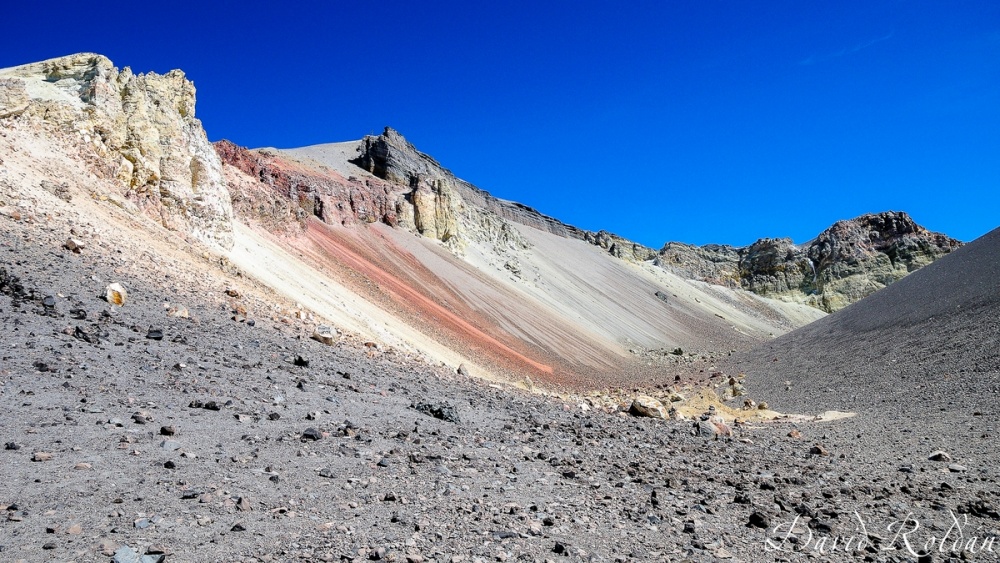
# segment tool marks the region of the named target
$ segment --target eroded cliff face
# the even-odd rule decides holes
[[[37,127],[39,135],[52,135],[75,147],[90,165],[94,175],[117,179],[121,196],[136,210],[155,219],[166,228],[189,234],[204,244],[224,251],[232,246],[232,209],[222,172],[221,163],[195,114],[195,87],[181,71],[175,70],[163,75],[152,73],[136,75],[127,67],[120,71],[105,56],[83,53],[7,69],[0,70],[0,119],[25,122]]]
[[[806,245],[796,245],[788,238],[764,238],[744,248],[719,245],[699,247],[677,243],[667,243],[656,258],[661,266],[686,276],[721,285],[744,288],[764,296],[805,303],[828,312],[833,312],[863,298],[961,246],[961,242],[940,233],[931,232],[917,224],[906,213],[889,211],[837,222]]]
[[[485,237],[494,241],[499,240],[510,246],[522,246],[527,243],[516,239],[516,231],[509,228],[508,222],[525,225],[563,237],[582,240],[603,248],[616,257],[629,261],[647,261],[657,257],[654,250],[605,231],[594,232],[586,231],[547,216],[526,205],[497,198],[485,191],[457,177],[431,157],[419,151],[395,130],[387,127],[381,135],[365,137],[362,141],[360,153],[353,162],[374,175],[400,185],[411,186],[411,198],[418,231],[442,238],[441,234],[465,236],[470,240]],[[428,221],[421,221],[420,217],[433,217]]]
[[[307,218],[314,216],[327,223],[346,225],[380,222],[396,227],[399,222],[399,203],[406,190],[389,182],[370,177],[344,176],[333,170],[307,166],[267,149],[249,150],[226,140],[215,142],[215,148],[222,161],[237,213],[279,230],[303,230]]]

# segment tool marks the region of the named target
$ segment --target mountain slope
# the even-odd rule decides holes
[[[748,373],[747,388],[750,393],[765,398],[778,409],[813,412],[826,409],[857,410],[895,415],[901,419],[923,415],[929,408],[966,414],[991,409],[1000,385],[1000,294],[996,290],[1000,272],[1000,229],[997,229],[880,291],[836,313],[750,351],[734,365]]]
[[[679,274],[713,283],[747,289],[761,295],[808,304],[828,312],[839,310],[898,280],[961,246],[961,242],[940,233],[931,232],[917,224],[904,212],[889,211],[837,222],[805,245],[796,245],[789,239],[761,239],[743,248],[720,245],[693,246],[680,243],[667,243],[657,255],[657,263]]]
[[[614,248],[631,248],[616,240],[607,249],[594,242],[600,238],[516,204],[500,200],[456,178],[393,131],[387,130],[381,143],[373,139],[283,151],[272,149],[249,151],[221,141],[216,146],[224,162],[237,213],[256,224],[285,226],[281,236],[249,229],[302,258],[311,268],[333,278],[338,293],[349,293],[385,312],[370,311],[351,329],[371,333],[388,317],[394,328],[390,332],[408,336],[387,339],[394,346],[431,352],[431,357],[456,365],[464,362],[473,374],[567,386],[596,386],[649,383],[689,371],[692,359],[669,354],[678,347],[712,357],[743,349],[822,315],[809,308],[762,299],[750,293],[687,280],[649,264],[617,259]],[[252,253],[242,251],[238,240],[233,260],[252,273]],[[324,288],[299,286],[296,290],[302,297],[321,294]]]

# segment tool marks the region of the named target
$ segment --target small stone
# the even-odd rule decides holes
[[[74,238],[68,238],[64,243],[64,247],[74,253],[79,254],[85,247],[84,243]]]
[[[802,434],[799,430],[795,429],[794,429],[789,432],[787,436],[794,439],[800,439],[802,438]]]
[[[968,470],[965,466],[958,464],[950,464],[948,467],[949,471],[957,473],[961,472],[965,472]]]
[[[162,340],[164,335],[162,330],[154,327],[150,327],[147,332],[146,338],[153,340]]]
[[[137,551],[128,546],[121,546],[114,554],[113,563],[141,563],[140,557]]]
[[[174,451],[180,448],[181,446],[180,442],[173,440],[165,440],[160,443],[160,447],[166,451]]]
[[[331,468],[324,468],[319,471],[319,476],[326,478],[337,478],[337,473]]]
[[[946,462],[952,462],[952,457],[948,453],[942,450],[938,450],[930,454],[931,455],[927,458],[931,461]]]
[[[172,426],[162,426],[160,429],[160,434],[164,436],[174,436],[176,433],[176,427]]]
[[[119,306],[123,306],[127,298],[127,292],[121,284],[117,283],[112,283],[107,286],[105,292],[105,298],[108,303]]]
[[[568,547],[561,542],[556,542],[552,550],[553,553],[561,555],[564,554],[568,554]]]
[[[186,319],[190,318],[190,314],[187,308],[183,306],[172,306],[167,310],[167,314],[169,317]]]
[[[824,448],[821,444],[816,444],[811,447],[809,452],[811,455],[828,456],[830,455],[830,452]]]
[[[267,418],[272,421],[280,420],[281,416],[280,414],[276,412],[271,412],[273,413],[269,413]]]
[[[337,337],[337,333],[332,327],[324,325],[318,325],[311,337],[312,339],[327,345],[333,345],[336,341]]]
[[[248,497],[243,496],[238,498],[236,505],[237,510],[244,512],[252,511],[252,506]]]
[[[21,446],[14,442],[6,442],[5,445],[5,450],[10,450],[14,451],[19,450]]]
[[[654,398],[644,395],[640,395],[633,399],[630,409],[630,413],[636,416],[659,418],[663,419],[667,418],[667,412],[661,402]]]
[[[317,441],[323,438],[322,433],[314,428],[311,427],[302,432],[301,439],[303,442],[308,441]]]
[[[176,464],[173,460],[169,460],[164,463],[164,468],[169,469],[176,469]]]
[[[293,365],[300,367],[308,367],[310,364],[309,360],[306,359],[300,355],[297,355],[293,361]],[[299,388],[302,389],[302,387]]]
[[[92,469],[92,465],[90,463],[84,462],[79,462],[81,463],[77,463],[74,467],[75,470],[88,470]]]
[[[53,454],[48,452],[35,452],[32,457],[31,461],[36,462],[42,462],[49,461],[53,459]]]
[[[52,550],[56,548],[57,547],[55,543],[53,542],[48,542],[44,544],[43,545],[43,549],[46,550]]]
[[[468,377],[470,374],[468,369],[464,363],[461,363],[457,369],[458,374],[463,376]]]
[[[770,527],[770,522],[768,517],[764,514],[760,512],[753,512],[750,516],[747,526],[757,528],[766,529]]]
[[[390,461],[386,458],[384,457],[380,459],[380,460],[377,464],[377,466],[382,467],[389,467],[390,463]]]
[[[77,523],[73,523],[68,529],[67,527],[66,533],[72,535],[80,535],[82,532],[82,526]]]
[[[231,531],[234,532],[241,532],[246,531],[246,530],[245,526],[241,523],[238,522],[231,527]]]

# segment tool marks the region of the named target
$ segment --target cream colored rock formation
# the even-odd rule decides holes
[[[222,166],[199,121],[195,117],[195,87],[180,70],[173,70],[164,75],[152,73],[136,75],[127,67],[119,71],[108,58],[95,54],[83,53],[7,69],[0,70],[0,119],[28,120],[76,147],[89,163],[95,176],[118,179],[123,199],[168,229],[187,233],[200,242],[220,250],[232,248],[232,206],[222,173]]]

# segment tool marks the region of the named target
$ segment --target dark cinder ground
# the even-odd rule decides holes
[[[144,273],[120,266],[127,257],[63,250],[63,235],[8,220],[0,234],[0,441],[8,445],[0,453],[0,561],[96,561],[127,560],[130,550],[166,561],[687,561],[917,561],[914,553],[961,522],[963,538],[986,541],[998,534],[996,426],[995,364],[970,365],[958,360],[983,341],[980,357],[995,349],[996,310],[990,287],[983,288],[986,311],[973,326],[952,314],[940,341],[921,339],[938,322],[908,319],[896,345],[845,357],[835,348],[803,358],[817,340],[864,348],[873,336],[850,336],[852,307],[810,332],[778,340],[766,354],[745,360],[753,395],[787,411],[852,410],[860,416],[839,422],[788,422],[753,428],[737,425],[734,439],[694,437],[690,422],[646,419],[578,409],[559,400],[487,386],[346,340],[332,347],[310,340],[299,329],[250,314],[233,321],[232,302],[174,284],[163,269]],[[113,280],[129,289],[126,305],[115,308],[100,297]],[[990,552],[973,543],[965,558],[996,561],[1000,546]],[[167,317],[163,303],[184,303],[193,319]],[[923,362],[929,371],[887,369],[896,364]],[[902,539],[886,526],[905,521],[911,533]],[[927,459],[937,449],[947,450],[952,462]],[[941,262],[979,251],[974,244]],[[779,360],[757,374],[771,353]],[[959,555],[934,552],[931,561]]]

